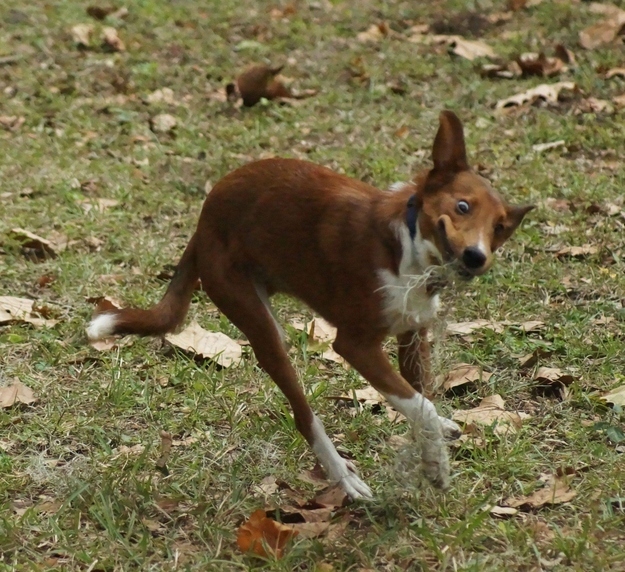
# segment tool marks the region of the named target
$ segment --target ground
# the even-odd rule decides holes
[[[129,3],[127,12],[100,21],[87,14],[85,2],[34,2],[0,8],[0,141],[0,295],[34,299],[54,327],[15,323],[0,325],[0,386],[19,380],[34,391],[38,401],[0,410],[0,569],[5,570],[400,570],[625,570],[624,466],[623,413],[599,398],[623,382],[624,225],[623,110],[601,104],[625,92],[624,77],[605,78],[607,71],[624,63],[622,42],[584,50],[579,45],[579,31],[603,18],[588,3],[543,1],[497,18],[507,7],[491,0],[419,2],[258,2],[140,1]],[[485,397],[499,393],[507,409],[530,415],[515,432],[473,425],[467,438],[452,448],[453,485],[446,494],[433,490],[399,461],[393,445],[408,428],[386,416],[385,408],[327,399],[366,386],[357,374],[308,350],[306,336],[287,327],[292,356],[316,411],[375,492],[376,500],[343,507],[334,516],[344,524],[335,534],[294,541],[281,559],[260,560],[237,549],[236,530],[254,510],[284,504],[286,487],[259,488],[261,481],[283,483],[307,497],[315,488],[298,477],[315,462],[296,430],[284,400],[245,345],[242,366],[223,369],[209,361],[198,361],[159,340],[125,340],[110,351],[89,347],[83,330],[94,308],[89,298],[105,295],[142,307],[157,301],[195,225],[208,184],[251,159],[275,155],[306,158],[384,188],[427,166],[439,111],[453,108],[465,123],[470,160],[510,202],[538,204],[488,275],[444,296],[446,323],[486,320],[511,323],[463,336],[437,334],[437,371],[443,375],[457,362],[475,365],[492,377],[437,399],[444,414],[474,408]],[[524,51],[553,55],[558,42],[575,52],[577,65],[553,77],[492,78],[479,73],[483,62],[451,54],[452,45],[408,42],[411,26],[426,24],[435,32],[486,41],[506,63]],[[263,101],[246,110],[224,101],[224,86],[251,63],[282,64],[295,89],[318,91],[313,97],[284,103]],[[558,475],[573,496],[566,501],[497,517],[489,508],[536,490],[543,475]],[[539,84],[574,81],[558,101],[498,111],[496,102]],[[244,339],[201,293],[195,295],[189,315],[207,329]],[[18,227],[69,244],[54,257],[35,259],[11,230]],[[535,370],[540,367],[561,368],[567,391],[538,391]],[[300,304],[281,298],[276,305],[282,322],[312,317]],[[174,436],[166,470],[156,470],[162,430]],[[150,119],[164,112],[177,118],[173,131],[151,131]],[[78,24],[92,24],[90,47],[78,47],[71,31]],[[101,43],[102,26],[114,27],[124,45]],[[170,87],[172,98],[147,103],[149,94]],[[357,39],[357,34],[380,22],[379,37]],[[538,362],[523,368],[520,358],[534,351]],[[542,321],[532,332],[514,325]],[[562,141],[549,150],[533,146]]]

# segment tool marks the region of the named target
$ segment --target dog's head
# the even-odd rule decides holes
[[[493,190],[488,181],[471,170],[467,162],[463,128],[459,119],[452,111],[443,111],[440,116],[440,124],[433,146],[432,155],[434,166],[420,182],[417,194],[418,221],[421,237],[434,245],[444,263],[452,263],[461,276],[468,278],[482,274],[492,266],[494,259],[493,253],[511,236],[533,205],[521,206],[509,205]]]

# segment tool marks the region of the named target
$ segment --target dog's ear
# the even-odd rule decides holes
[[[510,222],[510,234],[520,225],[525,215],[530,211],[535,208],[535,205],[531,205],[517,206],[508,205],[506,208],[508,221]]]
[[[468,169],[465,144],[462,124],[460,120],[452,111],[444,110],[439,117],[439,128],[434,141],[432,153],[432,157],[434,165],[434,171],[451,173],[456,173]]]

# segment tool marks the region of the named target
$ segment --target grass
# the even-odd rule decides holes
[[[444,49],[392,39],[362,45],[354,37],[372,23],[385,19],[396,32],[469,9],[485,13],[499,10],[493,2],[298,2],[295,14],[273,20],[269,12],[279,4],[251,2],[132,2],[124,20],[107,22],[117,28],[128,49],[120,53],[77,49],[69,32],[76,23],[89,22],[84,3],[68,0],[0,8],[0,56],[17,54],[18,61],[0,67],[1,115],[24,117],[21,128],[0,131],[3,152],[0,157],[0,294],[34,298],[60,322],[49,330],[16,324],[0,327],[0,382],[20,379],[40,396],[36,404],[0,410],[0,569],[5,570],[330,570],[578,570],[624,570],[625,515],[612,500],[623,496],[623,413],[608,408],[596,396],[623,383],[625,366],[623,347],[623,209],[609,216],[602,207],[623,202],[623,113],[574,113],[583,97],[609,99],[625,90],[623,79],[603,80],[600,70],[622,64],[622,45],[586,51],[576,48],[578,31],[594,19],[585,4],[544,2],[484,31],[482,36],[505,58],[563,43],[577,52],[578,68],[568,75],[582,90],[559,105],[495,115],[495,101],[551,79],[498,80],[481,78],[472,62],[450,57]],[[454,487],[446,495],[429,490],[412,473],[399,474],[389,437],[407,430],[369,407],[354,415],[323,396],[364,386],[359,376],[307,352],[301,336],[291,330],[292,355],[318,413],[375,491],[376,501],[349,506],[349,527],[336,539],[297,540],[282,560],[262,562],[239,552],[234,541],[239,524],[257,508],[285,500],[277,493],[267,500],[256,486],[269,474],[310,495],[313,489],[295,477],[315,461],[296,431],[280,394],[247,350],[243,367],[224,371],[171,350],[159,340],[132,340],[107,353],[88,347],[83,330],[93,308],[85,299],[105,294],[142,307],[159,300],[165,285],[156,275],[179,258],[197,220],[207,179],[212,182],[248,160],[273,155],[307,158],[383,187],[427,165],[438,114],[443,106],[456,110],[465,122],[470,156],[510,201],[540,204],[505,250],[493,271],[461,292],[447,294],[445,320],[543,320],[546,328],[536,333],[479,331],[469,340],[451,337],[438,344],[440,372],[461,361],[477,364],[493,374],[488,382],[437,402],[443,412],[474,407],[485,396],[499,392],[509,408],[532,414],[518,434],[499,436],[486,428],[483,447],[467,442],[453,448]],[[301,88],[320,90],[317,96],[293,106],[270,103],[235,111],[213,95],[251,62],[286,62],[285,72]],[[499,520],[485,508],[510,496],[531,493],[541,473],[572,472],[568,480],[578,494],[569,502]],[[538,364],[561,368],[575,375],[566,400],[540,395],[516,358],[538,349],[548,352]],[[60,232],[73,242],[60,256],[37,263],[25,257],[7,231],[20,226],[48,238]],[[196,295],[189,315],[208,329],[242,337],[202,295]],[[172,432],[175,441],[166,476],[156,470],[161,430]],[[152,134],[148,119],[161,111],[177,116],[175,136]],[[565,245],[596,245],[599,251],[581,259],[559,258],[554,252]],[[179,105],[144,103],[149,92],[170,86]],[[277,308],[284,321],[310,313],[294,302],[282,298]],[[117,207],[85,213],[82,200],[117,199]],[[539,155],[531,145],[563,139],[566,145]],[[573,209],[556,210],[546,199],[568,200]],[[407,91],[397,95],[388,85],[400,81]],[[45,288],[36,285],[44,274],[54,278]]]

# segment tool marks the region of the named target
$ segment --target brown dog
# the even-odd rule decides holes
[[[245,165],[221,179],[206,198],[196,231],[188,245],[163,300],[149,310],[125,309],[104,312],[93,319],[87,331],[91,340],[118,334],[160,335],[173,330],[184,320],[197,279],[216,306],[247,336],[258,360],[289,400],[297,427],[313,449],[331,479],[339,482],[351,497],[371,497],[370,489],[357,475],[353,465],[340,456],[307,401],[286,353],[283,334],[272,313],[268,298],[277,291],[296,296],[338,329],[334,348],[423,434],[422,458],[425,475],[437,486],[448,487],[449,465],[444,436],[460,431],[454,423],[437,415],[435,407],[421,392],[432,393],[427,329],[436,316],[439,302],[434,280],[428,278],[437,266],[448,265],[466,279],[483,273],[493,264],[493,252],[509,238],[532,206],[516,207],[506,204],[482,177],[471,171],[467,163],[462,125],[455,113],[443,111],[433,147],[433,168],[392,192],[385,192],[317,165],[294,159],[269,159]],[[388,334],[397,335],[401,375],[394,370],[381,346]]]

